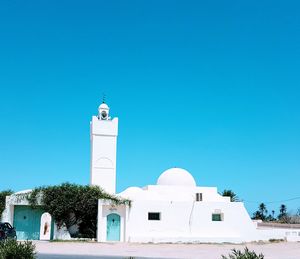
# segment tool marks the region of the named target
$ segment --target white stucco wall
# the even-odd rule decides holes
[[[126,233],[126,241],[137,242],[243,242],[255,240],[255,228],[242,203],[206,202],[163,201],[133,201],[132,206],[129,211],[129,215],[127,220]],[[159,212],[161,215],[161,220],[157,221],[148,220],[148,212]],[[224,221],[212,221],[212,214],[215,212],[221,212],[224,216]]]
[[[98,242],[105,242],[107,239],[107,216],[112,213],[117,213],[120,217],[120,240],[121,242],[126,241],[126,237],[125,237],[127,229],[126,228],[126,222],[128,215],[127,216],[128,210],[128,206],[123,205],[119,206],[110,205],[110,203],[105,201],[106,200],[99,200],[98,203],[98,219],[97,238]]]
[[[258,240],[256,229],[247,212],[242,202],[230,202],[230,198],[219,195],[216,188],[212,187],[196,187],[157,185],[151,185],[143,188],[134,187],[130,188],[119,194],[122,197],[131,199],[132,203],[131,207],[117,207],[113,210],[121,216],[121,221],[122,241],[133,242],[235,242],[237,243]],[[106,240],[106,216],[111,213],[109,204],[99,201],[99,205],[98,224],[99,228],[98,235],[98,240],[102,242]],[[160,220],[148,220],[148,212],[159,212],[161,217]],[[223,216],[223,221],[212,221],[212,213],[221,213]],[[202,193],[203,201],[195,201],[196,193]]]
[[[115,193],[116,187],[116,158],[117,146],[118,124],[118,118],[114,118],[113,120],[99,120],[97,116],[93,116],[91,123],[91,130],[90,134],[91,142],[91,170],[90,181],[91,185],[95,185],[99,186],[109,193]]]
[[[237,243],[275,239],[287,239],[287,235],[290,235],[289,241],[297,238],[298,233],[287,232],[287,230],[269,229],[257,229],[257,225],[252,221],[242,202],[230,202],[230,197],[223,197],[217,192],[217,188],[213,187],[200,187],[170,186],[151,185],[143,188],[131,187],[118,195],[122,197],[132,199],[132,204],[130,208],[125,206],[110,206],[108,202],[99,201],[98,224],[98,242],[106,242],[106,216],[112,212],[121,215],[121,241],[132,242],[152,242],[156,243],[163,242],[203,242],[207,243],[211,242],[222,243],[224,242]],[[148,212],[156,212],[160,213],[160,220],[148,220]],[[222,214],[223,221],[212,221],[212,213],[218,213]],[[202,193],[203,201],[195,201],[196,193]]]
[[[14,211],[14,206],[17,205],[28,205],[29,207],[29,203],[25,196],[23,196],[30,192],[32,191],[30,190],[25,190],[21,191],[6,197],[6,202],[5,209],[2,215],[2,221],[7,222],[8,222],[12,225],[13,225]]]

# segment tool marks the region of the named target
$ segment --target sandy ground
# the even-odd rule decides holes
[[[186,258],[217,259],[221,259],[221,255],[227,255],[232,248],[243,249],[246,245],[250,250],[254,250],[258,253],[262,253],[265,255],[265,259],[300,259],[300,243],[290,243],[284,242],[278,243],[262,244],[252,243],[245,245],[223,244],[151,244],[119,243],[98,243],[76,242],[48,242],[39,241],[35,242],[38,254],[55,255],[85,255],[96,256],[99,258],[109,256],[120,256],[126,258],[130,256],[134,257],[157,258]]]

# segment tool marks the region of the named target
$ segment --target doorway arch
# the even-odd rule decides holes
[[[110,213],[112,214],[107,215],[107,241],[120,241],[120,217],[119,215],[115,213]]]

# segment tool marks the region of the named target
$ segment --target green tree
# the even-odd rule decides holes
[[[222,193],[221,195],[226,197],[230,197],[231,202],[238,202],[239,200],[238,196],[231,190],[229,190],[225,189]]]
[[[259,206],[257,211],[255,213],[254,211],[253,218],[254,219],[259,219],[264,221],[266,220],[268,211],[265,204],[263,203],[262,202]]]
[[[259,206],[259,211],[263,218],[265,219],[267,215],[268,211],[265,204],[263,203],[262,202]]]
[[[279,209],[280,213],[279,215],[284,216],[287,214],[287,209],[286,205],[282,204],[280,207],[280,211]]]
[[[280,209],[279,207],[279,212],[280,212],[278,216],[278,220],[279,220],[284,223],[289,223],[289,220],[290,218],[287,212],[287,206],[285,204],[281,204]]]
[[[275,216],[275,212],[276,211],[272,210],[271,214],[270,214],[266,217],[266,221],[275,221],[276,220],[274,214]]]
[[[35,188],[28,196],[27,199],[33,208],[40,207],[52,215],[57,225],[60,227],[64,224],[69,228],[74,225],[78,225],[79,229],[78,237],[87,237],[91,238],[96,237],[98,204],[98,199],[102,199],[110,201],[115,205],[121,204],[130,205],[130,200],[120,198],[116,196],[108,194],[98,187],[86,185],[85,186],[67,183],[64,183],[60,185]]]

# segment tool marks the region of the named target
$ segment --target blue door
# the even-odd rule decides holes
[[[120,217],[118,214],[112,213],[107,216],[107,241],[120,241]]]
[[[17,205],[19,206],[14,206],[14,219],[13,224],[16,230],[17,238],[19,240],[39,240],[40,236],[40,224],[41,216],[43,212],[41,209],[33,209],[29,206],[25,206]]]

